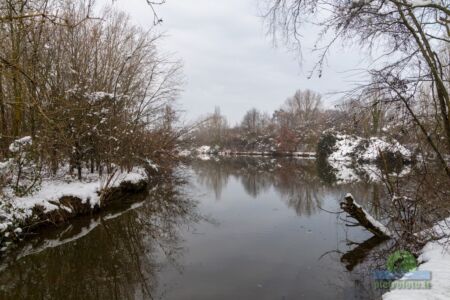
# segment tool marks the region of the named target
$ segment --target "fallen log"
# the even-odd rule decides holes
[[[344,199],[344,201],[340,203],[340,207],[359,223],[362,226],[372,233],[376,236],[382,238],[390,238],[392,235],[388,228],[387,228],[382,224],[376,220],[356,202],[351,194],[347,194]]]

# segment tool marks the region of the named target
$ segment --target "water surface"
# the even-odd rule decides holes
[[[345,226],[346,216],[329,213],[339,211],[339,202],[347,192],[352,192],[358,200],[376,215],[378,206],[368,207],[367,203],[379,203],[379,186],[362,182],[343,185],[329,184],[314,160],[251,158],[240,157],[203,160],[195,160],[182,171],[188,182],[185,186],[172,181],[156,188],[147,199],[140,200],[130,199],[126,206],[93,218],[81,219],[63,228],[51,230],[27,243],[3,259],[0,279],[1,299],[374,299],[379,293],[370,286],[365,255],[356,244],[371,239],[371,234],[359,227]]]

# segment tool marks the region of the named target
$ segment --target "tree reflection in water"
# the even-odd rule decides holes
[[[180,246],[180,228],[185,224],[199,221],[200,217],[196,212],[196,203],[187,198],[180,190],[178,182],[169,181],[153,191],[138,205],[143,205],[138,209],[131,209],[115,217],[111,214],[99,216],[95,219],[86,219],[77,221],[63,230],[52,230],[47,233],[45,238],[33,239],[16,254],[21,259],[4,261],[0,278],[1,286],[0,299],[118,299],[153,298],[158,284],[157,274],[163,263],[161,257],[175,264],[184,251]],[[27,249],[42,249],[39,252],[27,255]],[[163,290],[160,286],[158,293]]]
[[[145,299],[167,298],[182,299],[188,294],[209,296],[222,291],[223,299],[233,299],[244,293],[262,292],[261,288],[251,289],[263,279],[259,270],[267,270],[267,284],[279,286],[272,293],[283,293],[291,291],[291,295],[299,295],[308,289],[328,295],[339,292],[343,299],[374,299],[367,275],[378,258],[366,256],[366,252],[384,248],[361,229],[348,229],[343,223],[320,209],[338,209],[338,203],[349,191],[376,216],[384,211],[376,208],[383,205],[383,189],[376,184],[365,182],[340,185],[323,179],[315,161],[283,158],[234,157],[192,161],[188,169],[190,177],[202,184],[201,192],[212,189],[218,201],[224,192],[223,201],[205,204],[214,204],[214,217],[223,222],[225,226],[204,226],[197,224],[202,234],[194,237],[184,230],[186,226],[205,219],[197,211],[204,209],[187,197],[184,186],[174,179],[157,188],[145,199],[131,202],[110,213],[77,221],[64,228],[49,231],[24,245],[1,264],[0,299]],[[348,244],[347,230],[353,230],[354,243]],[[229,289],[231,283],[239,285],[240,289]],[[178,275],[180,270],[186,271],[186,275]],[[291,218],[293,210],[299,217]],[[279,261],[281,250],[284,260]],[[262,201],[248,202],[254,198]],[[189,247],[190,251],[186,252],[183,246]],[[278,198],[285,204],[279,205]]]
[[[363,203],[370,203],[376,206],[380,201],[379,188],[377,184],[362,181],[350,184],[344,184],[338,185],[321,175],[325,173],[320,170],[321,165],[314,160],[310,160],[291,158],[279,158],[275,159],[245,156],[223,157],[207,160],[194,160],[191,165],[198,177],[199,183],[214,191],[217,201],[221,198],[222,191],[231,177],[237,178],[242,184],[246,193],[255,198],[272,188],[277,192],[290,208],[294,209],[299,216],[305,215],[309,216],[315,214],[322,206],[324,197],[332,195],[340,195],[336,200],[340,201],[347,192],[353,193]]]

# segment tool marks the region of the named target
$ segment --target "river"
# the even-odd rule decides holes
[[[185,183],[176,180],[159,185],[144,199],[129,199],[120,207],[92,218],[83,218],[57,229],[50,229],[20,245],[1,261],[0,299],[276,299],[374,299],[381,294],[371,285],[370,271],[376,260],[367,257],[357,246],[373,236],[361,227],[346,226],[346,214],[335,214],[344,195],[350,192],[375,215],[379,214],[380,190],[378,185],[361,181],[345,184],[331,183],[314,160],[287,158],[274,159],[245,157],[233,158],[212,158],[193,161],[180,169],[178,173]]]

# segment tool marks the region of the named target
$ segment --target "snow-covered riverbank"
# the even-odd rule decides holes
[[[383,295],[383,300],[446,300],[450,299],[450,253],[445,245],[443,245],[438,242],[430,242],[422,249],[422,255],[418,258],[422,263],[418,268],[419,271],[426,271],[431,272],[431,289],[399,289],[393,290]]]
[[[37,189],[33,192],[21,197],[16,196],[11,188],[4,188],[2,198],[0,202],[0,239],[2,246],[1,250],[6,250],[6,246],[13,240],[20,237],[24,233],[28,227],[34,226],[41,223],[52,223],[60,221],[64,221],[80,214],[84,214],[93,212],[107,205],[104,201],[109,193],[118,192],[125,189],[138,191],[143,189],[147,184],[148,178],[144,169],[135,167],[129,172],[118,172],[110,176],[102,176],[94,175],[87,177],[84,181],[79,181],[67,176],[63,178],[50,178],[44,179]]]
[[[400,279],[392,283],[390,287],[406,287],[404,288],[394,288],[382,296],[383,300],[439,300],[450,299],[450,252],[448,248],[448,235],[450,232],[450,218],[440,222],[433,227],[416,234],[417,236],[429,240],[431,235],[440,237],[444,237],[439,240],[429,242],[424,246],[418,259],[419,267],[414,271],[431,272],[431,288],[415,289],[409,284],[403,284],[411,281],[410,275],[414,273],[407,273]],[[351,194],[346,194],[346,205],[353,204],[355,208],[361,210],[362,214],[358,215],[354,210],[352,217],[357,218],[360,224],[365,224],[366,229],[376,228],[379,233],[388,237],[393,237],[394,233],[381,223],[374,218],[361,206],[355,202]]]
[[[337,184],[342,184],[355,182],[363,180],[369,182],[379,182],[388,173],[393,176],[398,177],[403,177],[410,173],[411,169],[409,165],[413,162],[413,155],[411,151],[394,139],[386,137],[380,137],[364,138],[353,135],[348,135],[332,132],[328,132],[322,136],[318,146],[318,158],[329,165]]]
[[[440,239],[442,240],[429,242],[425,245],[419,258],[419,264],[418,271],[426,271],[431,273],[431,289],[395,289],[383,295],[383,300],[446,300],[450,299],[450,252],[448,248],[448,238]],[[450,224],[450,218],[437,225],[435,229],[438,232],[443,230],[448,233],[450,231],[447,224]],[[399,281],[406,280],[406,276],[401,280]]]
[[[328,160],[333,161],[351,161],[353,160],[363,162],[374,162],[378,160],[381,155],[389,153],[398,154],[403,160],[411,160],[412,155],[410,150],[401,145],[398,141],[394,140],[389,141],[385,138],[373,137],[369,139],[360,138],[362,137],[340,134],[334,134],[335,143],[332,148],[333,152],[329,155]]]

